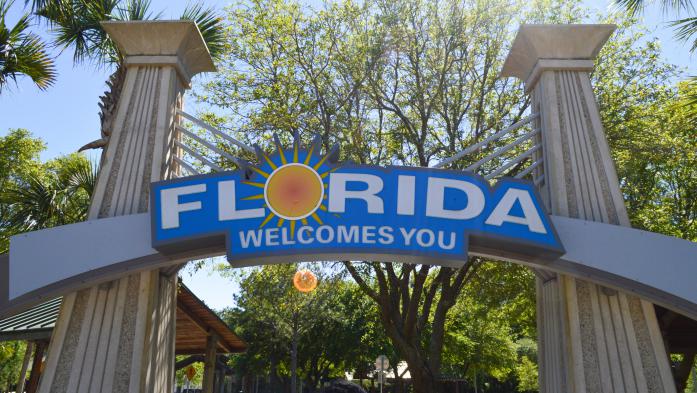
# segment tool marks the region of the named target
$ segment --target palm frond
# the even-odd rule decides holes
[[[41,229],[61,224],[63,220],[63,213],[61,207],[62,203],[60,194],[53,186],[50,181],[45,181],[37,177],[32,176],[27,180],[26,184],[17,184],[13,185],[4,191],[0,197],[0,201],[8,207],[8,213],[5,218],[8,227],[12,228],[19,232]]]
[[[615,0],[615,4],[626,9],[632,17],[637,15],[642,12],[645,5],[645,0]]]
[[[98,164],[92,161],[81,161],[81,164],[71,169],[66,180],[66,187],[71,194],[81,191],[84,191],[88,197],[92,196],[96,185],[98,170]]]
[[[118,17],[117,19],[126,21],[159,19],[161,17],[161,13],[153,14],[151,10],[151,0],[128,0],[124,7],[118,7]]]
[[[663,13],[668,13],[691,12],[694,8],[691,0],[661,0],[660,3]],[[628,11],[632,17],[641,13],[647,3],[645,0],[615,0],[614,2]]]
[[[18,76],[24,75],[32,79],[36,86],[43,90],[55,83],[56,71],[53,59],[48,55],[47,46],[36,34],[27,31],[29,27],[29,14],[24,14],[12,28],[8,28],[5,19],[12,1],[0,0],[0,93],[7,84],[8,80],[12,80],[16,83]]]
[[[693,125],[697,127],[697,76],[692,76],[687,82],[686,88],[681,97],[682,104],[686,109],[688,118],[689,118]]]
[[[33,34],[27,34],[24,38],[20,45],[15,49],[15,66],[16,72],[23,74],[31,78],[36,85],[42,90],[46,89],[54,83],[57,75],[53,60],[47,53],[47,46],[41,41],[39,37]]]
[[[663,0],[659,3],[661,3],[662,11],[667,14],[670,13],[690,12],[694,11],[694,7],[691,0]]]
[[[693,40],[691,48],[691,52],[697,50],[697,17],[689,17],[671,22],[671,26],[676,28],[676,38],[680,40],[685,41]]]
[[[222,55],[224,49],[225,37],[223,18],[212,8],[203,8],[201,2],[193,5],[189,4],[184,11],[180,19],[185,20],[191,20],[196,23],[208,48],[211,55],[215,59]]]
[[[37,10],[36,14],[45,19],[49,24],[55,37],[54,41],[56,46],[64,50],[71,46],[74,50],[74,59],[76,63],[90,61],[100,65],[118,62],[120,58],[116,47],[101,26],[101,21],[117,19],[116,14],[119,0],[64,0],[62,1],[49,1],[45,3],[44,7]]]

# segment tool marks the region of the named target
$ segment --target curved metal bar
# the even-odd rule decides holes
[[[521,136],[514,141],[504,146],[499,148],[493,152],[466,168],[465,170],[470,171],[475,171],[482,165],[510,150],[539,133],[539,129],[535,129]]]
[[[522,178],[530,173],[536,168],[543,163],[543,159],[538,159],[538,160],[534,162],[524,170],[514,176],[514,178],[518,178],[518,179]]]
[[[224,171],[221,167],[215,164],[196,151],[178,140],[175,140],[175,144],[186,152],[190,155],[209,167],[217,171]]]
[[[537,144],[532,147],[521,154],[514,159],[509,161],[502,166],[497,169],[493,172],[484,176],[487,181],[499,175],[504,171],[514,165],[529,157],[535,152],[541,148],[541,144]]]
[[[255,153],[255,150],[251,147],[245,144],[213,127],[199,119],[181,110],[177,110],[177,113],[197,125],[226,140],[251,153]]]
[[[218,154],[230,160],[236,164],[240,168],[244,166],[241,160],[220,149],[204,139],[197,135],[180,125],[177,125],[176,128],[184,134],[200,143]]]
[[[176,162],[184,168],[191,175],[199,175],[198,171],[195,170],[191,164],[182,159],[178,157],[174,156],[174,161]]]
[[[473,145],[469,146],[450,157],[445,159],[433,166],[435,168],[440,168],[453,162],[459,159],[481,147],[489,143],[502,137],[508,133],[514,131],[519,128],[530,122],[539,116],[539,114],[533,114],[496,133]]]

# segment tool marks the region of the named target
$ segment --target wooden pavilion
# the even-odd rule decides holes
[[[231,385],[228,376],[232,376],[232,371],[226,364],[224,356],[228,354],[244,352],[248,346],[221,319],[184,285],[180,284],[177,294],[175,355],[188,355],[190,356],[176,363],[177,370],[196,362],[204,362],[203,392],[208,393],[229,391]],[[17,386],[17,392],[33,393],[37,390],[46,350],[59,314],[62,298],[56,298],[38,305],[23,312],[0,321],[0,341],[10,341],[19,340],[28,342]],[[28,379],[26,374],[30,368],[31,372]]]

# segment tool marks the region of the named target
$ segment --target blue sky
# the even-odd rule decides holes
[[[27,79],[21,78],[17,86],[12,86],[0,95],[0,135],[5,135],[11,128],[26,128],[46,142],[48,148],[42,155],[42,159],[48,159],[76,151],[79,147],[99,137],[98,98],[106,88],[104,82],[109,74],[109,70],[96,68],[88,64],[73,66],[72,54],[67,51],[57,57],[58,78],[56,84],[46,91],[40,91]],[[667,23],[674,15],[663,15],[659,7],[652,4],[644,12],[644,23],[661,42],[665,59],[684,68],[687,75],[697,75],[697,66],[687,44],[675,40],[671,29]],[[237,287],[228,279],[204,269],[194,274],[189,270],[183,271],[182,275],[185,283],[212,308],[219,309],[232,304],[232,294]],[[188,0],[152,0],[152,9],[164,11],[163,17],[177,18],[187,5]],[[614,10],[608,0],[585,0],[584,4],[605,16]],[[24,0],[16,0],[7,22],[13,24],[23,11]],[[219,8],[226,6],[231,0],[206,0],[206,4]],[[190,99],[186,104],[187,111],[196,113],[196,103]],[[48,37],[43,26],[39,26],[34,29],[43,36]],[[97,153],[91,153],[92,158],[98,157]]]

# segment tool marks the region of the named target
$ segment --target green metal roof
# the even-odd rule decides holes
[[[16,315],[0,320],[0,341],[19,340],[30,340],[45,339],[49,338],[52,330],[58,318],[62,298],[59,297],[38,305]]]

